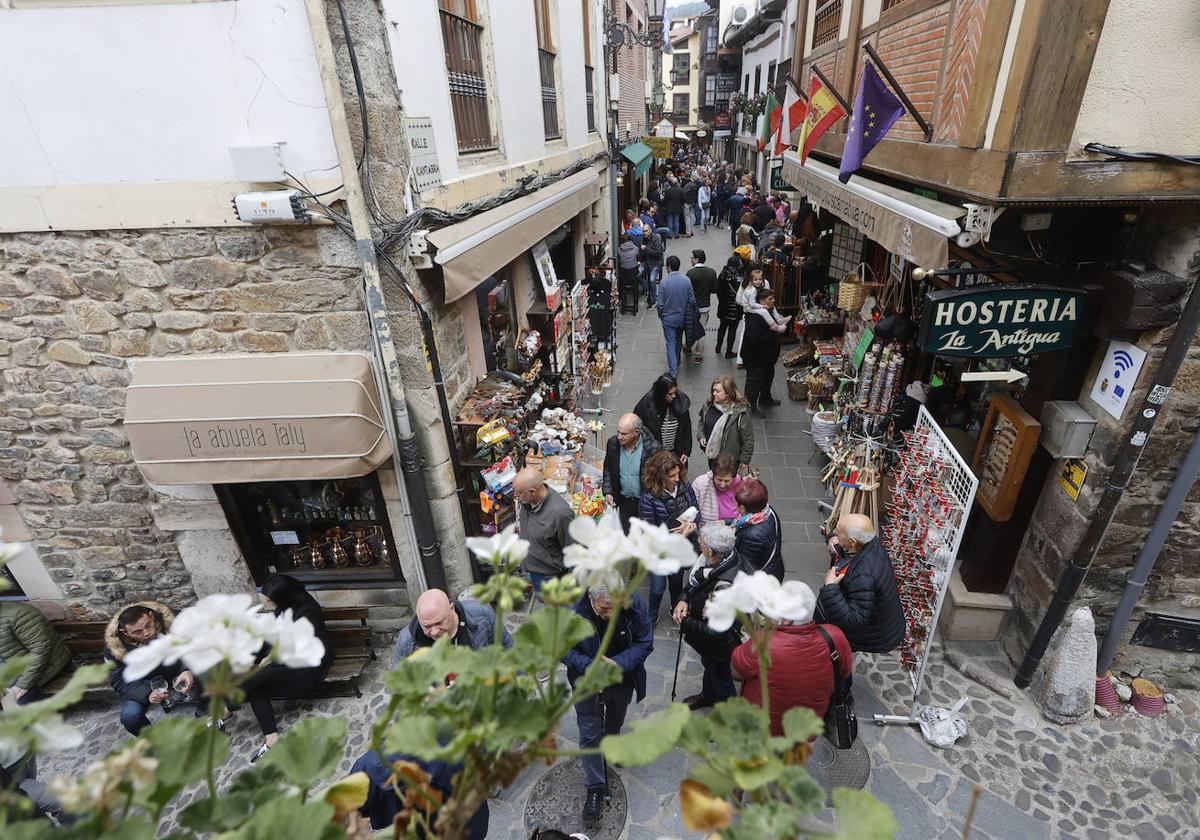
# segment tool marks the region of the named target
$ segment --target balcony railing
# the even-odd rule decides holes
[[[544,139],[555,139],[561,136],[558,123],[557,106],[557,95],[554,70],[555,54],[547,50],[539,49],[539,64],[544,130]]]
[[[587,118],[588,132],[596,132],[595,109],[594,68],[585,65],[585,80],[586,98]]]
[[[813,48],[837,39],[840,29],[842,5],[842,0],[827,0],[816,10],[814,23]]]
[[[482,26],[445,10],[440,10],[450,92],[459,152],[472,152],[496,147],[490,127],[486,84],[483,76],[483,64],[481,46]]]

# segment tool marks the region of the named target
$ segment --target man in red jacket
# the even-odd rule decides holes
[[[822,719],[827,711],[835,683],[830,649],[812,619],[811,607],[805,621],[784,622],[773,633],[770,645],[771,666],[768,672],[768,686],[772,735],[783,736],[782,719],[785,712],[793,707],[806,706]],[[734,649],[732,660],[734,671],[744,679],[742,694],[752,704],[762,705],[758,658],[751,639]],[[852,654],[850,645],[842,631],[833,625],[819,625],[831,638],[839,654],[837,664],[841,678],[846,681],[852,673]],[[816,597],[812,595],[811,604],[815,605]]]

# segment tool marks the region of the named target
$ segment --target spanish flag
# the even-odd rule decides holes
[[[808,110],[802,129],[798,146],[802,165],[806,160],[819,137],[835,124],[840,119],[845,116],[845,111],[827,87],[814,75],[810,82]]]

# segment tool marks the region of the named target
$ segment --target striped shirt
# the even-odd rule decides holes
[[[664,450],[669,452],[674,450],[675,441],[679,423],[678,417],[672,412],[667,410],[662,425],[662,442]]]

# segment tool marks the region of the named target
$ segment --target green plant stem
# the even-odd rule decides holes
[[[217,724],[224,712],[222,697],[218,694],[210,701],[210,719],[211,725],[208,732],[208,740],[206,754],[206,779],[210,799],[215,801],[217,797],[217,792],[214,772],[216,739],[220,731]]]

